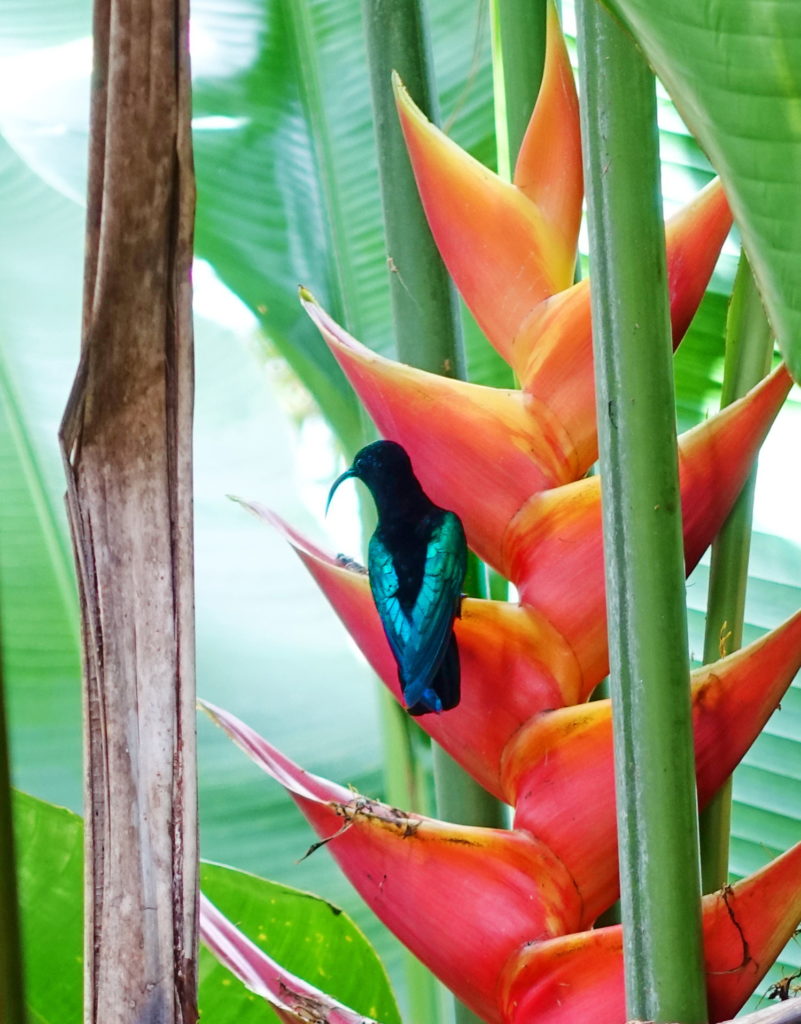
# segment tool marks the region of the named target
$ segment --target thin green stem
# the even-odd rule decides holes
[[[20,934],[12,814],[10,764],[4,697],[2,644],[0,641],[0,1020],[6,1024],[25,1024],[25,1008],[23,978],[23,961]]]
[[[546,22],[547,0],[490,0],[495,123],[498,170],[499,175],[506,180],[511,180],[512,171],[539,92],[545,60]]]
[[[384,779],[387,800],[394,806],[403,807],[421,814],[431,814],[432,810],[428,796],[424,770],[415,750],[414,733],[419,728],[388,693],[382,688],[380,703],[384,749]],[[442,992],[439,985],[425,966],[408,952],[403,963],[411,1019],[417,1021],[434,1021],[438,1019]]]
[[[465,357],[456,295],[430,233],[418,195],[396,112],[390,76],[396,70],[415,102],[431,120],[437,121],[435,91],[432,81],[423,8],[419,0],[363,0],[377,143],[394,324],[399,359],[405,363],[450,376],[465,378]],[[503,809],[478,784],[434,745],[434,770],[439,814],[456,820],[495,824]],[[454,1012],[457,1024],[472,1024],[479,1019],[457,1001]]]
[[[437,812],[440,818],[447,821],[457,821],[462,824],[498,828],[509,827],[504,805],[481,787],[437,744],[432,744]],[[459,1017],[460,1020],[469,1020],[473,1017]]]
[[[664,235],[661,213],[655,82],[632,39],[596,0],[583,0],[578,4],[583,134],[593,288],[592,297],[612,694],[627,1014],[629,1018],[701,1024],[707,1018],[702,954],[697,826],[682,544]]]
[[[742,639],[756,469],[755,467],[712,547],[704,653],[704,662],[709,663],[740,648]],[[726,350],[721,407],[725,407],[756,385],[769,370],[773,351],[772,336],[746,256],[742,253],[734,286],[727,322]],[[700,835],[702,886],[704,892],[713,892],[728,882],[728,863],[731,809],[731,780],[729,778],[700,816]]]

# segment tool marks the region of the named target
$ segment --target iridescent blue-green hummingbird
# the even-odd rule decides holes
[[[339,484],[347,478],[360,478],[370,491],[377,507],[378,524],[368,546],[368,571],[373,598],[397,665],[404,700],[410,713],[416,715],[456,708],[460,698],[460,668],[457,642],[453,632],[453,620],[459,615],[468,554],[465,536],[459,516],[434,504],[425,494],[413,471],[409,457],[402,445],[389,441],[377,441],[358,451],[351,467],[337,478],[330,489],[326,510]]]

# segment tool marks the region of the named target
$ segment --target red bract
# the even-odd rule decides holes
[[[483,786],[501,798],[500,769],[502,753],[511,736],[540,709],[571,704],[580,699],[583,687],[580,670],[571,651],[546,620],[530,610],[509,603],[466,598],[454,627],[461,652],[462,698],[458,706],[445,714],[422,716],[418,723],[453,755]],[[401,698],[396,666],[379,621],[365,574],[346,567],[318,548],[269,510],[253,503],[246,506],[278,529],[286,536],[379,676],[399,703]]]
[[[801,918],[801,887],[797,884],[801,867],[801,843],[754,875],[703,899],[702,907],[704,944],[710,1019],[713,1023],[731,1018],[741,1008],[791,936]],[[626,1021],[621,928],[617,926],[579,933],[527,947],[507,967],[501,987],[502,1015],[506,1024],[529,1024],[538,1020],[551,1024],[570,1024],[590,1020],[598,1024],[622,1024]]]
[[[402,444],[410,454],[417,475],[430,499],[457,512],[463,520],[471,546],[495,565],[500,557],[500,537],[517,510],[532,494],[574,479],[581,472],[564,447],[565,437],[556,423],[551,431],[548,418],[522,392],[480,386],[428,373],[385,358],[369,350],[344,330],[306,293],[301,293],[302,302],[383,436]]]
[[[594,1002],[601,1024],[624,1022],[621,928],[578,932],[614,895],[614,830],[607,827],[614,813],[608,707],[586,708],[570,722],[567,711],[558,713],[550,748],[559,764],[555,779],[539,778],[539,799],[554,809],[566,799],[564,818],[573,817],[572,827],[583,844],[577,854],[562,844],[559,857],[550,844],[523,828],[504,830],[460,826],[397,810],[302,770],[241,721],[207,702],[203,707],[262,769],[285,787],[359,893],[379,917],[457,996],[488,1022],[579,1022]],[[740,1008],[801,919],[801,891],[797,886],[801,844],[761,872],[704,901],[704,930],[711,1003],[724,1017]],[[738,710],[740,698],[757,719],[765,720],[801,659],[801,612],[779,632],[701,673],[694,691],[696,742],[700,748],[715,739],[724,764],[708,767],[702,786],[707,792],[717,784],[756,730]],[[753,683],[750,672],[762,653],[776,674],[761,687]],[[572,823],[557,820],[555,836],[568,836]],[[736,738],[730,743],[719,738],[729,724]],[[598,878],[607,878],[606,892],[598,893]],[[597,824],[596,848],[587,838]],[[516,777],[523,786],[530,783],[522,771]],[[548,752],[536,751],[547,768]],[[533,800],[534,794],[521,792],[518,799]],[[578,757],[570,757],[570,743],[575,743]],[[731,932],[746,938],[737,945]],[[513,755],[527,764],[520,749]],[[562,743],[569,755],[559,758]]]
[[[618,896],[618,887],[612,723],[610,702],[606,700],[542,713],[519,731],[504,753],[503,787],[507,801],[515,806],[514,826],[531,831],[550,846],[570,871],[582,896],[584,926],[589,926]],[[779,703],[801,665],[801,612],[782,626],[726,658],[692,673],[692,708],[699,804],[704,807],[745,754]]]
[[[465,1002],[486,1020],[499,1020],[495,989],[506,961],[522,945],[576,929],[580,916],[580,900],[569,874],[545,845],[524,832],[452,825],[414,814],[407,814],[303,771],[237,718],[207,703],[203,706],[261,768],[283,784],[362,897],[387,926]]]

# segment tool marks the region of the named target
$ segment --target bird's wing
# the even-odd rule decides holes
[[[411,612],[403,659],[403,674],[407,682],[428,685],[443,659],[450,640],[453,621],[458,612],[466,568],[466,542],[461,522],[455,514],[446,511],[440,525],[433,531],[428,547],[421,588]]]
[[[396,661],[400,665],[411,629],[411,624],[402,609],[397,597],[399,585],[398,576],[391,554],[381,540],[374,534],[369,543],[370,584],[376,606],[386,635]]]

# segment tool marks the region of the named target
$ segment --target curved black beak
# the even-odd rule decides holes
[[[346,471],[341,474],[334,482],[331,487],[328,496],[326,504],[325,513],[327,515],[330,503],[338,486],[345,480],[349,478],[354,478],[358,477],[358,474],[353,467],[349,467]]]

